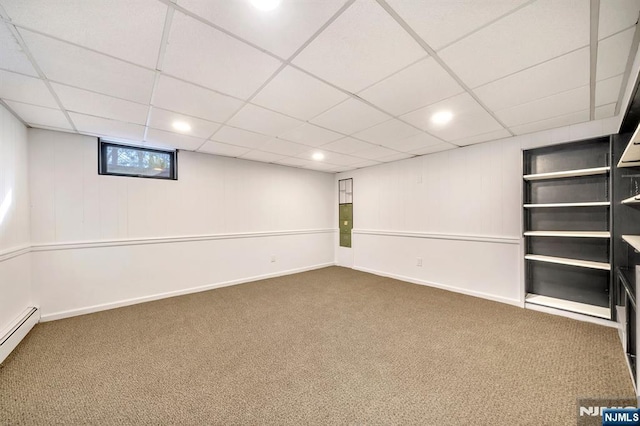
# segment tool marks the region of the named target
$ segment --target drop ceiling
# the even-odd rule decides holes
[[[640,0],[532,0],[285,0],[273,11],[260,11],[247,0],[0,0],[0,100],[29,126],[98,136],[142,145],[180,149],[331,172],[338,172],[532,132],[618,115],[631,64],[637,50],[635,36]],[[443,111],[453,112],[453,119],[445,125],[432,122],[431,115]],[[187,121],[192,129],[181,134],[171,127],[174,121]],[[315,152],[325,153],[324,161],[312,161]]]

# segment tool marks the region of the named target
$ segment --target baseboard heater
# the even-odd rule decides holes
[[[30,307],[16,320],[14,324],[0,339],[0,364],[3,362],[35,325],[40,321],[40,313],[37,307]]]

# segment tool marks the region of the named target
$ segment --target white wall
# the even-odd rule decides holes
[[[97,143],[95,138],[50,131],[31,129],[29,135],[34,286],[40,297],[43,319],[52,319],[177,294],[332,264],[335,229],[333,205],[334,177],[329,174],[190,152],[180,152],[178,159],[178,181],[102,176],[97,175]]]
[[[338,249],[337,263],[386,276],[448,289],[513,304],[522,305],[524,297],[522,276],[523,262],[522,232],[521,228],[522,150],[613,133],[617,132],[618,118],[613,118],[500,140],[339,174],[335,179],[354,178],[354,225],[352,249]],[[422,258],[422,266],[417,266],[418,258]]]
[[[31,290],[31,281],[30,260],[28,248],[30,243],[27,132],[27,128],[0,104],[0,336],[6,331],[26,308],[34,303]]]

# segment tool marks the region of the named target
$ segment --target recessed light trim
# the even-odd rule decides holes
[[[312,155],[313,160],[318,161],[324,160],[325,156],[324,154],[320,152],[317,152]]]
[[[177,121],[173,122],[172,127],[176,130],[180,132],[188,132],[192,129],[191,128],[190,124],[184,121]]]
[[[263,11],[270,11],[275,9],[280,5],[281,1],[282,0],[250,0],[250,3],[257,9]]]
[[[441,111],[434,113],[431,117],[431,122],[438,125],[443,125],[449,123],[453,118],[453,114],[451,111],[445,110],[446,111]]]

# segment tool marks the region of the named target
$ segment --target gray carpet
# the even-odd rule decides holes
[[[37,325],[0,368],[0,424],[261,424],[360,424],[479,425],[500,424],[563,425],[576,423],[577,397],[633,397],[633,390],[616,330],[484,300],[332,266],[325,269],[219,289]]]

